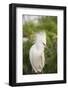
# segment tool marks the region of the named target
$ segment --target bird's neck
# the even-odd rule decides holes
[[[39,49],[44,49],[44,47],[43,43],[38,43],[37,41],[36,46],[36,48]]]

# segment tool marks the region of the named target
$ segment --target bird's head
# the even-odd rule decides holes
[[[38,32],[36,35],[36,41],[35,42],[43,44],[44,48],[46,45],[46,35],[45,31],[41,31],[43,32]]]

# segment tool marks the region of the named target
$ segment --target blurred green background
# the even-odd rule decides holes
[[[28,17],[32,17],[33,16],[28,16],[26,21],[24,15],[23,17],[23,22],[24,22],[22,26],[23,40],[23,51],[22,49],[23,53],[23,61],[22,59],[23,69],[22,70],[23,74],[27,75],[28,74],[34,74],[34,72],[32,72],[32,69],[29,58],[29,51],[34,42],[34,36],[36,32],[43,31],[43,29],[46,33],[46,42],[47,40],[46,44],[45,53],[45,57],[46,63],[43,69],[43,72],[44,74],[47,73],[45,74],[50,73],[57,73],[57,16],[37,16],[40,18],[37,18],[34,20],[35,19],[31,20],[33,19],[28,19]]]

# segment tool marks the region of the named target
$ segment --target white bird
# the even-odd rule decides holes
[[[46,36],[45,32],[40,32],[36,34],[36,39],[34,45],[32,45],[31,49],[30,47],[29,55],[30,61],[32,68],[35,72],[35,73],[42,72],[43,68],[45,64],[45,58],[44,53],[44,49],[46,45]]]

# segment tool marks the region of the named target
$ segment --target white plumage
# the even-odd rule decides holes
[[[44,53],[44,49],[46,45],[46,36],[45,32],[40,32],[36,34],[36,37],[35,44],[31,46],[33,47],[30,48],[29,54],[30,62],[32,67],[35,72],[35,73],[42,72],[42,70],[45,64],[45,58]]]

